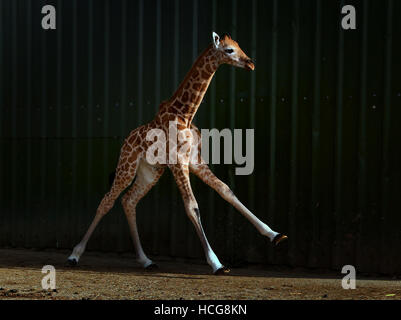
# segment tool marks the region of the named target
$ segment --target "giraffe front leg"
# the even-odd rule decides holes
[[[215,275],[224,274],[229,273],[229,269],[225,268],[221,263],[216,255],[212,249],[207,239],[202,226],[201,221],[199,208],[195,198],[192,191],[189,178],[189,170],[187,165],[176,165],[170,167],[182,196],[184,203],[185,209],[187,214],[194,226],[199,237],[206,256],[207,262],[211,267]]]
[[[190,170],[199,177],[203,181],[219,193],[221,197],[232,205],[254,225],[259,232],[263,235],[268,237],[273,244],[277,245],[282,241],[287,239],[286,235],[273,231],[269,226],[261,221],[241,203],[228,186],[216,177],[205,163],[199,164],[191,164]]]

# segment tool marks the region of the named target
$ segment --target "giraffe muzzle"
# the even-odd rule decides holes
[[[255,68],[254,62],[250,59],[249,59],[245,61],[245,68],[248,70],[253,71]]]

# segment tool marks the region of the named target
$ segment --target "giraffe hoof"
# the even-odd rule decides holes
[[[278,234],[278,236],[277,234],[273,240],[274,245],[276,246],[281,242],[289,238],[286,235],[282,234]]]
[[[78,262],[75,258],[68,258],[68,259],[67,261],[70,266],[75,266],[79,263]]]
[[[145,267],[145,270],[148,271],[154,271],[159,269],[158,265],[154,263],[151,263],[149,266]]]
[[[226,267],[222,267],[218,269],[214,272],[214,275],[228,275],[226,274],[230,273],[230,269]]]

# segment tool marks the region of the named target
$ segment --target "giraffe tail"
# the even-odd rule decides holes
[[[116,171],[114,171],[110,173],[109,176],[109,184],[110,188],[112,186],[115,179],[116,173]],[[132,183],[136,180],[136,176],[135,176],[132,182]]]
[[[116,175],[116,171],[114,171],[110,173],[109,176],[109,186],[111,187],[114,181]]]

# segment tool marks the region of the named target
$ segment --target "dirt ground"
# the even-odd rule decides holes
[[[342,274],[294,270],[289,268],[277,268],[262,266],[250,266],[246,268],[233,268],[228,276],[212,276],[208,265],[153,258],[160,268],[155,271],[145,271],[139,268],[131,254],[124,255],[86,252],[77,267],[70,267],[65,262],[69,252],[65,251],[40,251],[20,249],[0,249],[0,299],[50,299],[54,300],[75,299],[170,299],[174,300],[185,299],[260,299],[264,300],[277,299],[302,299],[321,300],[354,299],[376,299],[401,300],[401,279],[371,278],[357,279],[355,290],[343,290],[341,284]],[[53,265],[56,270],[56,290],[42,290],[41,281],[44,276],[41,272],[43,265]]]

